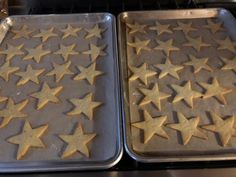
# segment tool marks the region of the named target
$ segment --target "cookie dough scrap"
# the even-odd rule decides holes
[[[231,40],[229,37],[227,37],[223,40],[216,40],[217,44],[218,42],[219,47],[216,49],[221,50],[228,50],[232,52],[233,53],[235,53],[236,52],[235,47],[236,49],[236,42]]]
[[[23,128],[22,133],[19,134],[11,137],[7,139],[8,142],[13,144],[17,144],[18,146],[17,156],[16,159],[19,160],[20,160],[26,155],[30,148],[34,147],[35,148],[45,148],[45,145],[41,139],[40,139],[43,134],[45,133],[48,128],[48,125],[43,125],[36,128],[32,128],[29,122],[27,121],[26,120]]]
[[[173,39],[170,39],[166,41],[156,40],[158,44],[154,49],[155,50],[159,50],[163,51],[166,56],[169,57],[171,51],[177,51],[181,50],[179,48],[174,46],[173,43]]]
[[[222,70],[234,70],[236,73],[236,57],[235,57],[232,59],[221,58],[225,64],[221,69]]]
[[[102,35],[101,34],[107,30],[105,29],[100,28],[98,24],[97,24],[91,29],[85,29],[87,32],[87,36],[86,34],[85,39],[89,39],[93,37],[96,37],[101,39],[102,37]]]
[[[223,27],[223,23],[219,22],[216,22],[216,23],[209,19],[207,21],[207,25],[202,26],[210,30],[213,34],[219,31],[223,31],[224,30]]]
[[[137,22],[134,22],[134,24],[128,23],[126,23],[127,27],[131,30],[129,30],[129,34],[134,34],[138,32],[146,34],[146,33],[145,29],[147,25],[142,25]]]
[[[63,75],[69,74],[67,75],[72,74],[74,74],[69,68],[71,64],[71,61],[69,61],[65,63],[60,65],[60,64],[55,63],[51,63],[53,64],[53,69],[46,74],[48,76],[50,76],[55,75],[55,79],[57,83],[58,82],[65,76]]]
[[[41,63],[40,62],[42,58],[43,57],[51,53],[51,51],[49,50],[44,50],[43,48],[43,44],[41,44],[36,47],[32,48],[28,48],[24,49],[28,52],[27,55],[22,59],[25,60],[34,59],[37,63]]]
[[[99,46],[97,46],[91,43],[90,46],[90,50],[89,50],[82,52],[83,54],[90,55],[92,60],[93,63],[99,56],[106,56],[106,54],[103,50],[108,46],[106,44]]]
[[[177,93],[172,102],[175,103],[180,101],[183,100],[187,103],[187,105],[191,107],[192,109],[193,107],[193,99],[199,98],[203,95],[201,93],[196,91],[192,90],[191,86],[191,82],[189,81],[183,86],[181,86],[173,84],[171,85],[172,87],[176,92]]]
[[[224,146],[225,148],[230,141],[231,137],[236,137],[236,129],[234,127],[235,120],[235,116],[232,116],[226,119],[224,119],[218,115],[214,113],[211,113],[211,117],[213,121],[213,124],[206,125],[202,126],[202,128],[207,130],[213,132],[217,133],[221,141],[223,147]]]
[[[129,81],[133,81],[137,79],[140,79],[146,86],[148,83],[148,77],[149,77],[153,76],[157,74],[155,71],[150,70],[147,68],[147,64],[145,63],[143,64],[139,67],[129,67],[129,68],[133,74],[130,76]]]
[[[197,29],[192,27],[192,22],[187,23],[177,22],[178,26],[179,27],[175,27],[174,30],[179,30],[184,31],[182,32],[186,35],[189,35],[187,34],[191,31],[196,31]]]
[[[20,72],[15,73],[15,75],[19,76],[22,78],[17,82],[17,86],[26,84],[27,83],[30,81],[35,82],[33,83],[39,84],[39,79],[38,77],[46,70],[44,69],[39,69],[37,70],[33,69],[31,65],[27,65],[26,71]]]
[[[87,145],[90,141],[94,139],[96,135],[95,133],[91,133],[85,134],[83,130],[82,125],[78,125],[78,126],[72,135],[59,135],[59,136],[63,141],[67,143],[66,149],[64,151],[61,157],[62,159],[67,158],[71,156],[77,152],[79,152],[88,157],[90,156],[90,153],[88,148]]]
[[[53,32],[54,30],[54,28],[52,27],[48,29],[40,29],[40,32],[32,37],[38,37],[42,39],[42,42],[46,42],[49,38],[53,37],[57,37],[59,35]]]
[[[59,94],[59,93],[63,88],[63,86],[56,87],[54,88],[50,88],[46,82],[44,82],[40,91],[36,92],[32,94],[31,93],[31,97],[33,97],[37,99],[38,101],[37,106],[37,110],[41,109],[46,106],[46,104],[50,102],[55,103],[56,103],[60,102],[59,97],[58,99],[57,94]]]
[[[15,34],[14,35],[12,39],[17,39],[22,38],[29,39],[30,38],[30,34],[35,30],[30,30],[28,26],[24,25],[23,24],[22,28],[16,30],[12,29],[11,32]]]
[[[81,31],[82,28],[78,27],[72,27],[69,23],[65,29],[61,29],[61,30],[64,34],[63,33],[62,39],[64,39],[70,36],[74,37],[78,37],[78,36],[77,32]]]
[[[93,118],[93,112],[95,108],[102,105],[102,103],[101,102],[97,102],[93,101],[93,97],[92,93],[88,93],[84,98],[80,99],[75,99],[77,98],[70,99],[70,101],[74,106],[73,110],[67,113],[67,115],[72,116],[79,115],[83,113],[88,119],[92,120]]]
[[[184,68],[184,66],[176,65],[174,65],[171,63],[169,58],[167,58],[164,64],[159,64],[153,65],[162,71],[160,72],[159,76],[159,80],[160,79],[168,75],[168,74],[174,77],[174,78],[179,79],[179,76],[177,72],[178,71]]]
[[[133,48],[135,48],[135,51],[138,56],[141,52],[141,50],[143,50],[150,51],[151,49],[147,46],[150,42],[152,40],[145,40],[141,41],[139,38],[135,37],[134,40],[133,44],[132,42],[127,42],[127,45]]]
[[[6,61],[8,61],[12,59],[12,58],[18,55],[22,55],[25,53],[21,50],[24,46],[24,44],[18,45],[19,46],[15,46],[8,44],[7,43],[7,48],[4,50],[0,50],[0,54],[6,55],[6,59],[5,57]]]
[[[10,66],[10,61],[5,62],[1,67],[0,65],[0,77],[6,81],[9,81],[9,78],[11,74],[19,70],[19,67],[14,67]]]
[[[76,46],[76,44],[74,44],[66,46],[62,44],[60,44],[60,46],[59,50],[58,50],[55,52],[53,53],[56,54],[61,55],[64,59],[65,62],[68,61],[70,55],[79,55],[79,52],[75,51],[74,49]]]
[[[142,129],[144,132],[144,144],[148,143],[154,135],[158,135],[159,136],[167,139],[169,138],[167,134],[164,130],[163,128],[163,124],[164,124],[167,118],[167,116],[161,116],[154,118],[152,118],[150,114],[146,111],[144,109],[144,121],[135,123],[132,123],[132,126],[138,128],[138,129]]]
[[[186,118],[182,113],[178,112],[177,114],[179,122],[180,123],[173,123],[167,124],[167,127],[178,131],[181,132],[182,139],[183,145],[187,145],[190,141],[192,137],[194,137],[202,139],[207,139],[207,137],[203,132],[198,126],[199,126],[200,118],[198,117],[193,118],[189,119]]]
[[[221,102],[224,104],[227,104],[225,97],[224,99],[224,94],[228,94],[228,93],[232,92],[232,89],[225,88],[220,86],[220,85],[216,78],[213,78],[212,82],[211,84],[200,82],[199,84],[206,90],[204,94],[203,93],[203,98],[206,99],[211,97],[215,97]]]
[[[28,100],[25,100],[21,102],[16,104],[11,98],[9,98],[7,103],[5,107],[1,110],[0,111],[0,119],[2,119],[0,126],[0,128],[2,128],[9,124],[12,119],[15,118],[19,118],[26,117],[26,114],[22,113],[22,109],[24,109],[28,102]]]
[[[183,46],[186,46],[194,48],[197,52],[200,52],[201,48],[205,47],[209,47],[212,45],[203,42],[202,37],[192,38],[189,36],[187,35],[185,36],[188,41],[187,43],[183,44]]]
[[[92,85],[93,85],[95,81],[95,78],[100,75],[104,74],[104,72],[97,70],[96,69],[96,62],[93,63],[89,66],[86,68],[85,66],[85,68],[81,66],[78,66],[78,68],[80,72],[80,73],[76,75],[73,79],[74,80],[78,80],[76,81],[85,79]]]
[[[153,30],[156,31],[157,35],[162,35],[160,34],[167,33],[172,34],[173,32],[169,29],[170,25],[168,24],[161,24],[160,22],[156,21],[155,24],[155,26],[153,26],[149,27],[149,30]]]
[[[160,111],[161,109],[161,100],[165,99],[171,96],[172,95],[162,92],[160,92],[159,89],[157,82],[153,87],[152,89],[148,89],[142,88],[138,89],[144,94],[145,97],[142,100],[139,105],[141,106],[145,105],[149,103],[153,103]]]
[[[192,55],[189,55],[191,61],[185,62],[184,65],[188,66],[192,66],[194,69],[194,74],[195,74],[201,71],[201,69],[203,69],[207,70],[211,72],[213,71],[209,65],[207,65],[208,60],[209,59],[205,57],[203,58],[198,58]]]

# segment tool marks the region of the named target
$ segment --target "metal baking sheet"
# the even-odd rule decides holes
[[[145,162],[197,161],[210,160],[225,160],[236,159],[236,138],[232,137],[230,143],[227,147],[222,147],[219,142],[215,133],[203,130],[208,137],[207,141],[193,137],[187,145],[183,145],[181,141],[181,137],[178,132],[164,126],[164,129],[169,136],[169,141],[159,136],[154,135],[150,141],[145,145],[143,141],[143,131],[130,125],[133,123],[143,121],[143,117],[142,110],[147,110],[152,117],[157,117],[161,115],[167,115],[167,119],[166,123],[176,123],[178,119],[173,112],[183,112],[188,119],[195,116],[201,116],[200,126],[212,123],[204,110],[212,110],[224,116],[232,115],[236,114],[235,75],[234,71],[221,73],[217,71],[213,74],[204,70],[196,76],[191,76],[191,67],[179,73],[180,80],[168,76],[161,79],[157,79],[160,71],[153,66],[156,64],[164,63],[166,56],[160,51],[152,49],[157,46],[156,39],[163,41],[173,39],[176,46],[182,49],[178,52],[171,52],[170,57],[172,63],[179,65],[189,60],[187,55],[191,54],[198,57],[209,57],[208,63],[214,68],[221,68],[223,64],[219,57],[233,58],[235,54],[225,51],[216,51],[217,45],[214,44],[214,39],[223,39],[227,36],[230,36],[232,40],[236,40],[236,21],[229,11],[222,9],[197,9],[193,10],[189,10],[148,11],[130,12],[124,12],[120,14],[118,19],[120,63],[122,80],[122,95],[125,115],[123,120],[125,148],[129,155],[138,161]],[[229,103],[227,106],[223,106],[212,99],[211,101],[196,101],[193,110],[182,106],[173,106],[171,103],[173,96],[160,102],[164,108],[160,111],[149,104],[141,110],[138,104],[144,96],[139,92],[137,88],[152,88],[150,84],[158,83],[160,90],[168,94],[173,94],[173,90],[167,84],[172,84],[183,85],[184,81],[192,80],[192,89],[200,89],[194,82],[209,82],[209,79],[217,75],[222,86],[233,88],[234,91],[230,94],[225,96]],[[197,31],[191,31],[189,35],[193,37],[203,36],[203,41],[212,44],[211,48],[201,49],[201,52],[197,52],[192,48],[181,46],[185,41],[185,34],[181,31],[173,30],[177,25],[177,21],[185,23],[191,22],[193,27],[197,28]],[[140,67],[145,61],[151,70],[157,72],[157,76],[149,77],[149,82],[146,86],[138,80],[129,83],[128,79],[132,74],[128,68],[128,66]],[[135,36],[142,40],[152,40],[148,45],[151,49],[150,51],[142,50],[140,55],[136,55],[134,48],[128,46],[127,42],[133,42]],[[173,34],[164,33],[158,36],[155,31],[147,30],[149,27],[154,25],[157,20],[162,24],[169,24]],[[208,29],[201,27],[206,24],[207,19],[223,22],[223,31],[219,31],[213,35]],[[126,23],[134,24],[134,22],[147,26],[146,33],[129,34],[129,28]],[[205,90],[199,90],[203,93]]]
[[[31,82],[21,86],[15,86],[19,79],[17,75],[11,73],[10,80],[7,82],[0,78],[1,94],[10,97],[17,103],[25,99],[29,100],[28,105],[23,111],[28,117],[24,119],[14,119],[4,128],[0,128],[0,172],[13,172],[71,170],[104,169],[111,167],[118,162],[122,155],[121,127],[120,108],[120,100],[117,58],[116,31],[115,19],[113,15],[106,13],[92,13],[88,14],[56,15],[40,15],[10,16],[1,22],[0,31],[3,39],[0,45],[0,50],[5,49],[8,44],[15,46],[17,45],[24,44],[24,48],[31,48],[43,44],[43,49],[52,51],[51,54],[44,56],[40,63],[37,63],[33,60],[21,60],[27,54],[15,56],[11,61],[11,65],[19,67],[21,71],[25,70],[27,64],[31,64],[33,68],[45,68],[44,72],[40,77],[40,84],[36,84]],[[46,124],[50,125],[47,131],[41,138],[47,148],[31,148],[22,160],[16,160],[16,155],[18,146],[7,142],[6,139],[21,132],[25,120],[28,120],[33,128]],[[57,136],[62,134],[66,135],[74,133],[74,129],[78,124],[82,124],[85,133],[96,133],[96,137],[88,144],[90,154],[89,158],[78,152],[69,158],[61,159],[62,152],[65,150],[66,144]],[[73,81],[73,77],[80,72],[78,66],[86,67],[92,63],[90,56],[82,53],[82,52],[90,49],[89,44],[93,44],[97,46],[106,45],[105,51],[106,56],[99,56],[96,61],[96,70],[101,70],[104,74],[95,78],[94,85],[90,85],[87,80]],[[52,62],[60,64],[64,63],[61,55],[54,54],[59,48],[61,44],[66,45],[76,44],[74,50],[80,53],[68,56],[71,62],[70,69],[74,74],[70,75],[65,75],[61,81],[56,84],[54,76],[46,76],[46,73],[52,70]],[[89,93],[93,93],[94,97],[94,101],[102,102],[102,105],[94,110],[93,120],[90,120],[82,114],[78,116],[68,117],[67,113],[72,110],[73,105],[67,100],[73,98],[82,98]],[[50,87],[63,86],[63,91],[58,94],[60,101],[58,104],[49,103],[42,109],[36,110],[37,99],[27,96],[41,89],[42,82],[47,82]],[[25,25],[34,31],[29,39],[22,38],[12,39],[14,35],[11,30],[16,29],[20,29]],[[45,43],[39,38],[32,36],[38,33],[40,29],[48,29],[52,27],[58,36],[49,38]],[[63,34],[60,30],[65,29],[68,25],[82,28],[77,37],[71,36],[62,39]],[[106,30],[102,34],[101,38],[95,37],[84,39],[87,34],[86,29],[92,29],[96,24],[101,28]],[[0,63],[3,64],[5,59],[5,55],[0,55]],[[0,108],[3,109],[6,103],[2,102]]]

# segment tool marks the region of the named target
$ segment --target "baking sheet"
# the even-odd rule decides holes
[[[125,145],[127,151],[134,159],[144,162],[155,162],[188,161],[219,160],[236,159],[236,139],[232,137],[230,143],[227,147],[222,147],[215,133],[202,130],[208,136],[208,140],[203,140],[192,137],[190,141],[186,146],[182,144],[180,134],[175,130],[165,127],[163,128],[169,136],[169,140],[154,135],[148,144],[143,144],[143,131],[130,125],[135,122],[140,122],[144,120],[143,115],[143,109],[147,110],[153,118],[162,115],[168,116],[166,123],[178,123],[176,112],[181,112],[188,118],[200,115],[201,121],[199,125],[204,125],[212,123],[208,116],[205,112],[212,111],[224,116],[235,115],[236,111],[235,107],[236,103],[235,83],[236,81],[235,73],[232,71],[221,72],[220,69],[213,73],[203,70],[196,75],[192,75],[193,70],[190,66],[178,72],[180,80],[167,76],[158,80],[159,71],[153,65],[163,63],[166,58],[161,51],[153,50],[153,48],[157,46],[156,39],[163,41],[174,39],[174,45],[180,48],[180,52],[171,52],[170,57],[172,63],[178,65],[190,60],[187,55],[191,54],[198,57],[209,57],[208,63],[213,69],[220,68],[224,65],[218,56],[232,58],[236,55],[224,50],[216,51],[217,44],[213,39],[223,39],[227,36],[231,36],[232,40],[236,40],[236,22],[233,16],[225,9],[198,9],[194,10],[179,10],[159,11],[125,12],[119,15],[119,42],[121,70],[122,76],[123,98],[125,114],[123,122],[124,123]],[[204,100],[202,99],[194,99],[194,109],[184,106],[182,101],[174,105],[170,102],[173,100],[173,95],[169,98],[161,101],[163,109],[159,111],[150,104],[141,108],[138,105],[144,96],[138,90],[138,88],[146,88],[150,89],[153,83],[158,83],[160,90],[168,94],[173,94],[173,90],[167,85],[172,84],[182,85],[189,80],[192,82],[192,89],[204,92],[195,82],[207,82],[216,75],[222,87],[233,88],[232,94],[224,95],[229,104],[223,105],[213,99]],[[202,36],[204,41],[211,44],[212,48],[202,48],[200,53],[189,47],[182,46],[186,41],[183,31],[172,30],[177,26],[177,21],[185,23],[192,22],[193,26],[200,30],[188,33],[192,38]],[[126,24],[136,22],[150,26],[154,25],[156,21],[165,24],[171,24],[170,28],[173,34],[164,33],[158,36],[155,31],[146,30],[146,34],[138,33],[132,35],[128,34],[129,29]],[[149,77],[149,82],[146,86],[139,81],[127,82],[132,73],[128,69],[128,65],[138,67],[145,62],[148,63],[150,70],[157,71],[157,75],[153,77]],[[148,46],[152,49],[151,51],[142,51],[140,55],[136,55],[134,48],[127,46],[127,42],[133,42],[135,36],[142,40],[152,40]],[[208,18],[219,22],[223,22],[224,30],[218,32],[213,35],[208,29],[202,27]]]
[[[1,44],[0,49],[5,49],[7,44],[16,45],[24,44],[26,48],[31,48],[43,43],[45,49],[52,51],[52,54],[45,56],[39,64],[32,60],[21,60],[24,55],[14,57],[11,61],[12,65],[20,67],[20,70],[25,70],[27,64],[31,64],[34,69],[40,68],[44,68],[45,72],[40,76],[40,84],[44,81],[48,83],[50,87],[63,86],[63,90],[58,96],[61,101],[59,104],[48,104],[41,110],[35,110],[37,99],[26,96],[41,89],[41,85],[30,82],[22,86],[15,86],[20,77],[12,74],[8,83],[0,79],[1,94],[12,97],[16,103],[28,98],[29,102],[23,112],[28,114],[27,120],[31,123],[32,127],[48,124],[50,129],[41,137],[47,148],[31,148],[23,159],[19,161],[15,160],[18,146],[7,142],[6,139],[20,133],[24,124],[24,119],[13,119],[7,127],[0,129],[1,148],[0,153],[0,171],[16,172],[17,171],[37,171],[60,170],[72,170],[109,168],[119,161],[122,153],[120,115],[119,92],[119,87],[117,71],[117,59],[116,38],[115,21],[113,15],[106,13],[96,13],[94,14],[52,15],[16,16],[9,17],[2,22],[1,32],[7,31]],[[90,152],[89,158],[78,152],[69,158],[65,159],[60,159],[66,144],[57,136],[63,134],[72,134],[75,126],[81,122],[85,133],[96,133],[97,135],[88,145]],[[81,52],[89,49],[89,43],[99,46],[106,44],[106,56],[99,57],[96,61],[96,70],[100,70],[105,73],[101,76],[96,77],[94,85],[90,85],[86,80],[77,81],[71,80],[79,71],[76,66],[87,67],[91,62],[90,55],[85,55]],[[60,44],[67,45],[76,44],[75,50],[79,51],[79,55],[70,55],[69,59],[72,63],[69,69],[76,74],[70,75],[65,75],[61,81],[56,84],[54,76],[47,76],[44,74],[52,69],[52,61],[60,64],[64,63],[62,57],[53,53],[59,49]],[[71,117],[70,118],[65,114],[73,109],[73,105],[67,100],[73,98],[82,98],[89,93],[93,93],[95,101],[104,103],[94,110],[94,116],[92,121],[82,115]],[[22,38],[13,40],[14,35],[11,30],[20,28],[25,24],[31,29],[35,29],[31,36],[37,34],[40,29],[47,29],[54,26],[54,31],[59,36],[50,38],[46,42],[42,42],[40,38],[35,38],[26,39]],[[69,23],[74,27],[82,27],[78,37],[69,37],[62,39],[63,34],[59,29],[65,29]],[[106,29],[102,34],[102,38],[96,38],[84,39],[87,33],[85,29],[92,29],[97,23],[100,28]],[[4,55],[0,55],[0,64],[4,63]],[[5,105],[3,101],[0,105],[1,110]],[[11,28],[5,28],[7,23]]]

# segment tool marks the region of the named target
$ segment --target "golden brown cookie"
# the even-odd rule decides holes
[[[24,44],[18,45],[19,46],[15,46],[8,44],[7,45],[7,49],[3,50],[0,50],[0,54],[6,55],[6,59],[5,57],[6,61],[8,61],[12,59],[12,58],[18,55],[22,55],[25,53],[21,50],[24,46]]]
[[[191,82],[189,81],[183,86],[181,86],[174,84],[171,85],[172,87],[176,92],[177,93],[172,102],[175,103],[180,101],[183,100],[192,108],[193,108],[193,99],[201,97],[202,95],[201,93],[196,91],[192,90],[191,86]]]
[[[216,49],[221,50],[228,50],[235,54],[236,50],[235,51],[236,46],[236,42],[231,40],[229,37],[227,37],[223,40],[216,40],[217,44],[218,42],[219,47]]]
[[[185,36],[188,41],[187,43],[183,44],[183,46],[186,46],[194,48],[197,52],[200,52],[201,48],[205,47],[209,47],[212,45],[203,42],[202,37],[193,38],[187,35]]]
[[[83,28],[77,27],[72,27],[69,23],[65,29],[61,29],[61,30],[64,34],[63,33],[62,39],[64,39],[70,36],[74,37],[78,37],[77,31],[78,32]]]
[[[46,29],[40,29],[40,32],[32,37],[38,37],[42,38],[42,42],[46,42],[49,38],[53,37],[57,37],[59,35],[53,32],[54,30],[54,29],[52,26],[51,28],[44,30]]]
[[[87,36],[86,34],[85,39],[89,39],[93,37],[96,37],[101,39],[102,37],[101,33],[102,33],[107,29],[104,29],[100,28],[98,24],[97,24],[91,29],[85,29],[87,32]]]
[[[48,128],[48,125],[44,125],[33,129],[28,121],[26,121],[23,128],[22,133],[19,134],[11,137],[7,139],[8,142],[13,144],[17,144],[18,146],[17,156],[16,159],[19,160],[23,158],[29,150],[32,147],[41,148],[45,148],[45,146],[41,139],[40,139],[41,137],[45,132]]]
[[[174,30],[179,30],[184,31],[182,32],[186,35],[184,36],[189,35],[187,34],[191,31],[196,31],[197,29],[192,27],[192,22],[187,23],[177,22],[178,26],[179,27],[175,27]]]
[[[14,35],[12,39],[17,39],[22,38],[29,39],[30,37],[30,35],[34,30],[29,29],[29,27],[25,25],[23,25],[22,28],[16,30],[12,29],[11,32],[15,34]]]
[[[229,59],[223,58],[222,57],[220,58],[224,61],[225,65],[220,69],[225,70],[234,70],[236,73],[236,57],[232,58],[233,59]]]
[[[83,54],[90,55],[92,60],[93,63],[99,56],[106,56],[106,54],[103,50],[107,47],[105,44],[100,46],[97,46],[91,43],[90,45],[90,49],[86,51],[82,52]]]
[[[54,51],[54,54],[58,54],[63,56],[64,60],[64,61],[68,61],[70,55],[77,55],[80,53],[74,50],[74,49],[76,45],[77,44],[74,44],[66,46],[62,44],[60,44],[60,46],[59,51],[58,49],[55,53]]]
[[[50,54],[52,52],[49,50],[44,50],[43,48],[43,44],[41,44],[36,47],[32,48],[28,48],[24,49],[28,52],[27,55],[22,59],[25,60],[34,59],[37,63],[41,63],[40,62],[43,56]]]
[[[166,41],[156,40],[158,45],[153,49],[155,50],[159,50],[163,51],[166,56],[169,57],[171,51],[177,51],[181,50],[179,48],[174,46],[173,43],[173,39],[170,39]]]
[[[72,111],[68,112],[67,115],[72,116],[79,115],[83,113],[85,115],[91,120],[93,119],[93,110],[102,104],[101,102],[97,102],[93,101],[93,97],[92,93],[90,93],[88,94],[81,99],[75,99],[77,98],[70,99],[70,102],[73,103],[74,107]]]
[[[144,144],[148,143],[153,136],[156,135],[160,136],[167,139],[169,138],[167,134],[164,130],[163,128],[163,124],[164,124],[167,118],[167,116],[161,116],[154,118],[152,118],[150,114],[146,111],[144,111],[144,121],[140,122],[132,123],[132,127],[133,126],[137,128],[142,129],[144,132]]]
[[[141,50],[143,50],[150,51],[151,49],[147,46],[151,40],[145,40],[141,41],[139,38],[135,37],[134,40],[133,44],[132,42],[127,42],[127,45],[131,47],[135,48],[135,51],[138,56],[141,52]]]
[[[213,34],[217,32],[218,31],[223,31],[224,30],[222,26],[223,26],[223,23],[216,22],[216,23],[209,19],[207,21],[207,25],[202,26],[210,30]]]
[[[10,66],[10,62],[8,61],[6,62],[2,65],[0,67],[0,77],[6,81],[9,81],[9,78],[11,74],[19,70],[19,67],[12,67]]]
[[[179,111],[177,114],[179,122],[180,123],[172,123],[167,125],[167,127],[181,132],[182,140],[182,141],[184,145],[188,144],[192,137],[195,137],[203,139],[207,139],[207,136],[198,128],[200,120],[199,116],[194,118],[188,119],[181,113]]]
[[[149,77],[153,76],[157,74],[155,71],[150,70],[147,68],[147,64],[145,63],[143,64],[139,67],[132,67],[130,66],[129,68],[133,74],[130,76],[129,81],[133,81],[137,79],[140,79],[146,86],[148,83],[148,77]]]
[[[93,85],[96,77],[103,74],[103,72],[98,70],[96,70],[96,62],[93,63],[89,66],[87,68],[81,67],[83,66],[78,66],[78,68],[80,72],[80,73],[76,75],[73,79],[74,80],[81,80],[85,79],[92,85]]]
[[[26,116],[26,114],[25,114],[20,111],[27,105],[28,101],[29,100],[25,100],[19,103],[15,104],[14,101],[10,98],[9,98],[7,103],[5,107],[1,110],[0,111],[0,116],[2,119],[0,126],[0,128],[2,128],[9,124],[10,121],[14,118],[21,118]]]
[[[30,95],[33,97],[37,99],[38,101],[37,106],[37,110],[38,110],[44,107],[47,103],[52,102],[52,103],[56,103],[60,102],[60,101],[56,95],[63,89],[63,86],[56,87],[54,88],[50,88],[46,82],[44,82],[41,88],[41,90]]]
[[[149,30],[153,30],[156,31],[157,35],[160,35],[164,33],[172,33],[170,34],[174,33],[169,29],[170,25],[168,24],[161,24],[160,22],[156,21],[155,24],[155,26],[153,26],[149,27]]]
[[[227,104],[225,98],[224,99],[224,94],[228,94],[228,93],[232,92],[232,89],[225,88],[220,86],[219,83],[216,78],[213,78],[212,82],[211,84],[200,82],[199,84],[206,90],[204,94],[203,93],[203,98],[206,99],[206,98],[215,97],[224,104]]]
[[[142,25],[136,22],[133,23],[135,24],[126,23],[126,24],[130,30],[129,29],[129,34],[133,34],[138,32],[142,33],[146,33],[145,29],[147,25]]]
[[[153,87],[152,89],[148,89],[140,88],[139,90],[143,93],[145,97],[142,100],[139,105],[141,106],[152,102],[160,111],[161,109],[161,100],[164,99],[165,99],[171,96],[172,95],[162,92],[159,91],[158,84],[156,83]]]
[[[177,72],[178,71],[184,68],[183,66],[178,65],[174,65],[171,63],[169,58],[167,58],[164,64],[157,64],[154,66],[161,70],[160,74],[159,75],[159,79],[163,78],[164,77],[169,74],[170,75],[177,79],[179,79],[179,76]]]
[[[72,135],[59,135],[60,138],[67,143],[66,149],[64,151],[61,157],[63,159],[68,157],[72,155],[78,151],[79,152],[83,154],[88,157],[90,156],[89,150],[87,146],[87,145],[91,140],[95,138],[96,134],[94,133],[84,134],[84,132],[82,126],[83,125],[79,125],[76,129]]]
[[[207,125],[202,126],[202,128],[206,129],[206,130],[214,132],[218,134],[222,143],[223,146],[226,146],[229,142],[232,136],[236,137],[236,129],[234,127],[235,120],[235,116],[232,116],[226,119],[222,119],[221,117],[214,113],[211,113],[211,117],[213,121],[213,124]]]
[[[69,61],[65,63],[60,65],[61,64],[53,63],[53,69],[46,74],[46,75],[50,76],[55,75],[55,79],[57,83],[58,82],[65,76],[63,75],[69,74],[73,74],[72,70],[71,72],[69,68],[71,64],[71,61]]]
[[[44,69],[41,69],[37,70],[33,69],[31,65],[27,65],[26,71],[20,72],[15,73],[15,75],[19,76],[22,78],[17,82],[17,86],[26,84],[27,82],[31,81],[37,84],[39,84],[39,78],[38,80],[39,75],[43,73],[44,71]]]

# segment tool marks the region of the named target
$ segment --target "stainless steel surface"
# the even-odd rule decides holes
[[[195,177],[207,177],[211,176],[218,177],[235,177],[236,172],[236,168],[223,168],[209,169],[205,168],[207,169],[193,169],[167,170],[157,170],[153,171],[149,170],[139,171],[138,170],[132,171],[113,171],[93,172],[86,172],[60,173],[52,173],[32,174],[24,174],[8,175],[6,174],[2,176],[7,177],[29,177],[27,176],[34,177],[55,177],[53,176],[62,177],[89,177],[93,176],[100,177],[141,177],[145,176],[152,177],[190,177],[188,176]]]
[[[105,51],[107,55],[96,60],[97,69],[106,73],[95,81],[95,86],[87,84],[85,81],[78,83],[71,82],[70,76],[61,83],[67,91],[60,98],[63,104],[55,105],[50,105],[43,109],[44,119],[39,118],[40,114],[34,109],[35,101],[31,102],[26,111],[28,115],[28,120],[32,123],[34,127],[44,124],[49,124],[50,129],[44,139],[47,148],[43,150],[34,149],[24,160],[16,161],[15,157],[18,146],[4,142],[8,137],[20,133],[24,121],[19,119],[11,122],[6,128],[0,129],[1,147],[0,172],[20,172],[72,170],[105,169],[115,165],[120,159],[122,155],[121,116],[120,99],[116,37],[116,29],[115,18],[111,14],[105,13],[92,13],[90,14],[52,15],[38,15],[12,16],[5,19],[1,24],[0,33],[4,38],[0,46],[2,50],[7,44],[16,45],[23,43],[29,48],[36,46],[42,43],[39,38],[22,39],[12,40],[12,34],[11,29],[17,29],[25,25],[37,30],[42,29],[46,29],[53,26],[59,35],[59,36],[46,42],[44,47],[53,51],[58,50],[60,44],[69,45],[76,44],[76,50],[80,52],[79,56],[71,56],[72,65],[71,69],[74,73],[78,73],[76,66],[80,65],[84,67],[90,65],[90,55],[81,55],[81,52],[89,49],[89,44],[92,43],[99,46],[103,44],[107,45]],[[69,134],[73,128],[77,123],[82,123],[86,132],[93,132],[98,134],[90,147],[91,154],[90,159],[77,153],[72,158],[66,159],[59,159],[65,143],[57,137],[57,134]],[[89,92],[94,93],[95,97],[95,101],[100,101],[104,103],[94,114],[94,120],[89,120],[82,116],[78,117],[68,118],[64,113],[71,109],[72,105],[65,101],[69,98],[81,98]],[[78,38],[72,37],[61,40],[59,31],[67,26],[67,23],[87,29],[92,28],[96,23],[107,30],[102,35],[102,39],[94,38],[89,40],[85,40],[86,31],[82,30]],[[0,82],[2,93],[12,97],[18,102],[26,98],[28,90],[31,94],[33,90],[39,90],[39,85],[30,84],[20,88],[15,88],[15,84],[19,77],[14,75],[7,85],[2,79]],[[15,57],[12,61],[12,65],[25,69],[26,64],[30,64],[35,68],[40,66],[32,60],[22,61],[22,57]],[[50,62],[56,60],[62,63],[62,57],[51,54],[44,58],[42,66],[48,71],[52,69]],[[43,76],[39,82],[46,81],[55,87],[54,77],[48,78]],[[0,58],[1,63],[5,60],[2,54]],[[17,96],[15,91],[22,94]]]
[[[193,10],[179,10],[157,11],[130,12],[125,12],[120,14],[118,19],[119,37],[120,64],[121,69],[122,83],[123,102],[124,108],[125,113],[123,121],[124,135],[125,148],[131,157],[141,162],[166,162],[189,161],[198,161],[221,160],[225,160],[236,159],[236,154],[234,150],[230,151],[221,151],[221,148],[220,148],[214,152],[206,152],[208,151],[207,147],[201,154],[198,149],[193,150],[194,146],[190,148],[189,153],[183,154],[184,150],[180,151],[166,151],[165,154],[162,146],[162,151],[156,154],[152,153],[146,154],[135,151],[132,146],[131,139],[131,130],[130,125],[131,123],[129,103],[129,95],[128,84],[127,80],[128,76],[127,62],[128,58],[127,45],[127,40],[126,33],[127,35],[126,21],[133,22],[135,19],[139,22],[145,24],[145,20],[150,23],[156,20],[162,20],[163,22],[166,20],[170,20],[173,22],[178,19],[192,21],[193,19],[198,20],[210,18],[214,18],[218,19],[224,23],[224,26],[229,35],[236,41],[236,22],[234,18],[231,13],[224,9],[197,9]],[[178,149],[178,146],[171,145],[168,150],[172,147],[172,149]],[[191,149],[192,151],[195,153],[191,153]],[[155,144],[158,145],[158,143]]]

